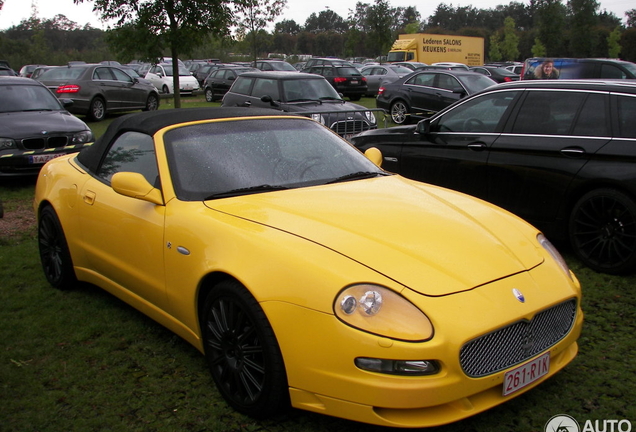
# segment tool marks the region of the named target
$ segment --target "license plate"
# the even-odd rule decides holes
[[[503,396],[506,396],[515,392],[537,380],[549,372],[549,352],[506,373],[504,377]]]
[[[33,155],[29,156],[29,163],[32,164],[42,164],[48,162],[48,161],[63,155],[63,154],[59,153],[57,154]]]
[[[358,80],[351,80],[351,84],[358,84]]]

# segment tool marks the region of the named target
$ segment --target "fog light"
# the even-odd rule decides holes
[[[439,372],[439,366],[437,362],[432,360],[394,360],[371,358],[355,358],[355,364],[358,368],[369,371],[395,375],[404,375],[415,376],[432,375]]]

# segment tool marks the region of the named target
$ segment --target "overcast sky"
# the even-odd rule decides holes
[[[92,12],[93,2],[85,0],[83,4],[75,5],[73,0],[4,0],[4,6],[0,11],[0,30],[4,30],[19,23],[32,15],[33,9],[37,9],[37,17],[44,19],[50,19],[59,14],[63,14],[69,19],[81,25],[89,23],[94,27],[105,29],[107,26],[99,21],[98,15]],[[354,9],[357,2],[373,4],[375,0],[322,0],[315,4],[308,0],[288,0],[285,12],[276,20],[291,19],[303,26],[308,17],[313,13],[317,14],[323,10],[330,9],[345,19],[349,16],[349,11]],[[495,7],[502,4],[509,4],[511,0],[414,0],[387,0],[391,7],[402,7],[415,6],[423,20],[429,17],[440,3],[444,3],[453,7],[472,6],[478,9],[486,9]],[[625,11],[636,8],[635,0],[600,0],[601,10],[606,10],[613,13],[625,22]],[[567,0],[562,0],[566,4]]]

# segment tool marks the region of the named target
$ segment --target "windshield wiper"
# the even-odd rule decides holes
[[[322,104],[322,101],[318,99],[302,98],[298,99],[288,100],[288,103],[295,102],[314,102]]]
[[[205,198],[204,201],[213,199],[244,195],[261,192],[275,191],[280,190],[285,190],[290,188],[285,186],[275,185],[264,184],[260,185],[230,190],[213,194]]]
[[[379,176],[383,176],[390,175],[382,172],[375,172],[361,171],[347,174],[337,178],[331,181],[327,182],[327,184],[337,183],[352,180],[364,179],[371,178]]]

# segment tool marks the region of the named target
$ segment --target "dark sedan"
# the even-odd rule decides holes
[[[222,98],[229,89],[238,76],[243,73],[253,71],[257,71],[258,69],[250,67],[222,67],[211,72],[205,80],[202,87],[204,91],[205,97],[207,102],[212,102]]]
[[[376,103],[377,107],[388,111],[393,122],[399,125],[408,124],[412,118],[423,118],[428,117],[460,99],[496,84],[496,82],[489,78],[474,72],[466,71],[434,70],[424,70],[415,72],[393,82],[380,87]]]
[[[38,80],[44,84],[60,98],[70,98],[74,103],[68,108],[72,114],[86,115],[91,121],[102,121],[108,113],[136,110],[140,109],[146,111],[159,109],[159,96],[155,87],[132,77],[119,67],[97,64],[84,64],[50,69],[39,76]]]
[[[357,101],[368,92],[368,87],[367,80],[358,69],[352,66],[339,66],[325,64],[313,66],[303,71],[306,72],[323,76],[335,89],[339,93],[353,101]]]
[[[517,81],[520,79],[520,75],[502,67],[488,66],[477,66],[473,67],[469,67],[471,71],[487,76],[499,83]]]
[[[542,229],[547,236],[557,240],[569,240],[575,253],[586,265],[598,271],[610,273],[632,272],[636,270],[636,134],[636,84],[626,80],[613,82],[573,80],[565,81],[522,80],[498,85],[458,102],[431,118],[423,120],[417,126],[404,126],[367,132],[352,138],[354,145],[363,151],[370,147],[378,147],[384,156],[384,168],[413,179],[454,189],[485,199],[514,213]]]
[[[362,106],[344,101],[324,77],[318,75],[302,73],[276,72],[259,72],[247,72],[239,75],[230,89],[223,98],[222,106],[229,107],[247,107],[274,108],[282,111],[298,113],[306,113],[315,120],[327,126],[340,135],[346,138],[363,131],[377,128],[377,122],[373,112]]]
[[[93,134],[85,123],[68,112],[63,105],[73,103],[68,99],[60,101],[42,84],[29,78],[15,77],[0,77],[0,176],[13,176],[37,174],[46,161],[62,155],[78,151],[86,144],[93,141]]]

